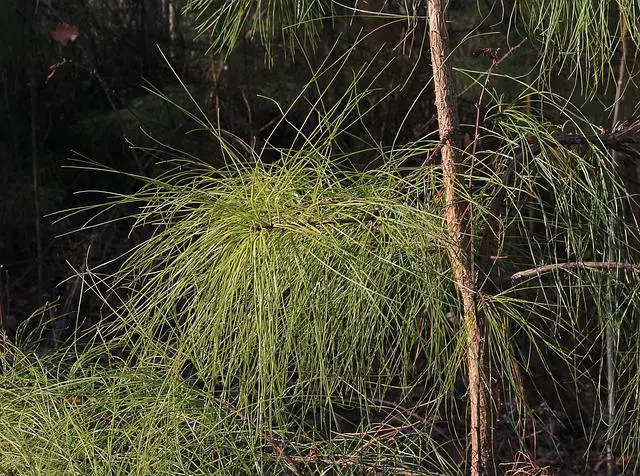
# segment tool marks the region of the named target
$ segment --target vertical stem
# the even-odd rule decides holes
[[[612,130],[620,120],[621,112],[621,104],[623,101],[623,96],[625,88],[625,83],[627,67],[628,47],[628,32],[625,18],[621,15],[620,20],[621,38],[622,54],[620,60],[616,87],[616,91],[614,107],[614,113],[612,123]],[[615,158],[616,151],[613,152]]]
[[[607,403],[607,421],[608,431],[606,447],[606,472],[607,476],[612,476],[615,472],[615,465],[611,432],[616,415],[615,360],[615,349],[617,345],[616,331],[612,314],[613,310],[611,301],[615,298],[611,290],[607,297],[607,304],[608,316],[606,316],[605,324],[607,389],[608,394]],[[621,117],[621,108],[625,86],[626,73],[627,67],[628,43],[627,27],[625,17],[621,14],[620,21],[622,52],[619,67],[616,87],[616,91],[612,124],[612,130],[615,128]],[[614,162],[616,161],[617,152],[613,150],[612,154]],[[608,259],[613,260],[611,254]],[[611,285],[610,282],[608,288],[610,289]]]
[[[44,274],[43,269],[43,257],[41,223],[41,211],[39,193],[39,165],[38,152],[37,129],[37,95],[36,72],[35,31],[35,25],[36,5],[33,5],[32,10],[30,32],[30,57],[29,80],[31,123],[31,144],[32,166],[32,174],[34,197],[35,227],[37,270],[37,304],[39,308],[43,303]]]
[[[615,298],[610,294],[607,298],[607,310],[610,311],[605,321],[606,331],[606,355],[608,403],[607,420],[608,431],[606,449],[606,472],[607,476],[612,476],[615,472],[615,464],[613,452],[612,435],[611,431],[616,415],[616,400],[615,377],[615,360],[614,349],[617,345],[614,326],[614,320],[611,314],[613,311],[611,304],[611,300]]]
[[[442,0],[429,0],[428,7],[431,55],[440,138],[443,144],[442,153],[443,181],[446,204],[444,219],[446,223],[449,242],[448,250],[455,284],[462,301],[463,309],[462,323],[466,334],[466,354],[469,391],[471,442],[471,475],[491,474],[495,471],[493,457],[490,422],[490,397],[488,377],[488,355],[483,351],[484,331],[484,324],[477,311],[475,296],[476,287],[473,262],[468,257],[467,243],[474,238],[465,240],[463,232],[463,217],[465,210],[470,204],[458,198],[456,192],[456,185],[461,179],[461,163],[459,155],[459,122],[450,56],[450,51],[446,29]]]

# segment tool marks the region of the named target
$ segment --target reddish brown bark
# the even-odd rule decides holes
[[[457,198],[456,185],[461,175],[461,165],[459,155],[459,122],[453,78],[453,72],[449,56],[450,51],[444,17],[444,7],[441,0],[428,0],[429,16],[430,44],[440,139],[443,144],[442,151],[443,182],[446,204],[444,216],[449,240],[449,255],[455,284],[462,301],[462,324],[467,336],[466,360],[467,360],[470,411],[471,475],[484,475],[494,473],[494,467],[491,434],[491,406],[488,376],[488,356],[483,352],[484,326],[478,314],[475,298],[475,286],[474,265],[467,252],[469,240],[464,238],[462,218],[465,210],[470,204]]]

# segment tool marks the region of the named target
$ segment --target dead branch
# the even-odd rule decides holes
[[[605,262],[574,262],[560,263],[545,265],[530,269],[517,272],[504,279],[511,282],[534,277],[558,270],[568,270],[584,268],[599,269],[608,269],[627,270],[631,271],[640,269],[640,264],[607,261]]]

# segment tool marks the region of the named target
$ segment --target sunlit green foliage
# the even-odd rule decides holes
[[[529,0],[517,2],[517,7],[522,15],[526,30],[537,43],[543,71],[558,68],[568,73],[582,92],[588,95],[595,94],[595,89],[605,80],[616,81],[611,73],[616,70],[614,61],[619,47],[622,35],[620,18],[624,18],[624,24],[632,40],[636,45],[640,44],[640,32],[637,19],[639,5],[637,0],[619,0],[615,1],[603,0]]]

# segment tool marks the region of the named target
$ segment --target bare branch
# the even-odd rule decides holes
[[[505,281],[516,281],[530,278],[558,270],[567,270],[584,268],[599,269],[606,269],[629,270],[631,271],[640,269],[640,264],[606,261],[604,262],[574,262],[560,263],[545,265],[530,269],[517,272],[506,278]]]

